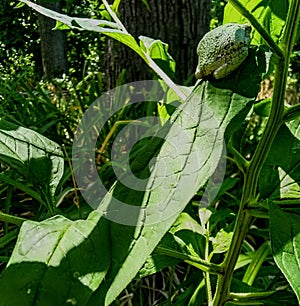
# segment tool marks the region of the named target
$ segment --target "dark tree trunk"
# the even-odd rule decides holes
[[[210,0],[147,0],[150,8],[150,12],[146,7],[141,0],[122,0],[120,7],[120,18],[129,32],[136,38],[141,35],[161,40],[169,45],[169,52],[176,61],[176,71],[175,82],[182,84],[188,80],[193,83],[193,77],[197,62],[196,48],[199,41],[204,34],[209,30],[210,14]],[[153,75],[145,63],[129,48],[109,39],[107,47],[108,60],[106,66],[108,85],[109,88],[116,86],[118,77],[122,70],[126,69],[126,78],[121,81],[125,82],[153,78]]]
[[[43,68],[44,76],[50,80],[54,78],[60,78],[64,74],[68,73],[67,64],[66,51],[66,47],[65,32],[57,30],[57,31],[52,29],[55,27],[55,21],[49,18],[42,15],[39,15],[38,19],[39,23],[39,27],[41,42],[41,51]],[[39,4],[54,11],[61,12],[61,0],[39,0]]]

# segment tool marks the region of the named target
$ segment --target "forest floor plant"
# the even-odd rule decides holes
[[[57,29],[73,28],[100,32],[125,44],[138,53],[163,81],[149,81],[121,86],[109,94],[123,99],[123,105],[127,105],[136,92],[140,95],[150,88],[163,88],[165,105],[158,104],[159,113],[163,116],[158,134],[133,147],[130,158],[130,170],[136,177],[146,179],[147,188],[137,191],[118,181],[109,184],[110,190],[99,199],[101,205],[89,214],[86,220],[71,220],[56,213],[56,206],[62,196],[60,183],[64,166],[62,149],[54,142],[36,132],[0,119],[0,161],[18,172],[18,176],[8,170],[1,173],[0,178],[6,184],[19,188],[46,206],[53,217],[40,221],[27,221],[4,213],[0,213],[0,220],[22,226],[13,252],[5,269],[0,277],[0,294],[3,305],[42,305],[45,300],[51,305],[110,305],[135,277],[141,278],[183,261],[199,271],[194,273],[195,279],[186,287],[182,284],[163,305],[200,305],[206,302],[211,306],[230,305],[296,305],[300,300],[300,187],[299,104],[288,106],[284,103],[290,59],[295,42],[299,37],[300,5],[299,0],[292,0],[274,4],[259,1],[229,0],[225,10],[224,22],[250,23],[252,27],[252,44],[245,62],[229,76],[221,80],[207,79],[198,81],[193,89],[176,85],[158,65],[160,59],[173,70],[174,62],[163,42],[145,37],[139,37],[139,43],[130,35],[113,10],[118,5],[109,6],[106,0],[103,1],[111,20],[90,20],[58,14],[25,0],[21,0],[37,11],[57,20]],[[87,117],[90,107],[83,116],[73,143],[72,172],[82,193],[98,194],[93,184],[82,186],[81,179],[86,182],[92,174],[85,169],[93,169],[95,150],[89,155],[90,145],[98,127],[94,117]],[[256,136],[256,148],[245,151],[246,133],[247,116],[253,109],[269,119]],[[262,80],[274,71],[273,99],[254,103]],[[131,205],[141,214],[127,222],[114,222],[119,208],[115,203]],[[174,113],[169,115],[169,103],[184,100]],[[99,118],[101,99],[91,106]],[[226,149],[228,162],[225,170],[223,160]],[[7,202],[12,195],[12,189],[8,189]],[[132,118],[129,122],[141,123]]]

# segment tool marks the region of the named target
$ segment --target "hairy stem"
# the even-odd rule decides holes
[[[272,106],[270,116],[261,140],[258,145],[247,170],[245,174],[244,186],[243,193],[238,213],[232,241],[224,262],[224,276],[220,275],[213,305],[216,306],[224,305],[224,304],[228,298],[230,285],[234,268],[240,252],[242,244],[244,240],[250,224],[251,216],[247,209],[247,205],[255,200],[256,196],[258,178],[264,161],[266,158],[278,130],[282,123],[285,87],[286,83],[287,71],[288,66],[286,59],[280,61],[276,69],[274,90]]]
[[[283,40],[282,46],[283,54],[276,67],[275,72],[275,79],[274,88],[271,111],[265,130],[253,156],[245,173],[243,193],[237,217],[232,241],[228,252],[223,263],[224,267],[224,275],[219,275],[214,299],[211,305],[216,306],[224,305],[230,299],[230,286],[235,265],[241,250],[242,244],[244,240],[250,224],[251,216],[248,211],[247,206],[256,200],[258,178],[264,162],[267,156],[273,142],[280,127],[283,122],[284,106],[284,100],[288,70],[290,55],[295,41],[296,29],[293,25],[298,24],[300,8],[299,0],[295,0],[291,2],[288,16],[286,30]],[[231,4],[239,1],[230,0]]]

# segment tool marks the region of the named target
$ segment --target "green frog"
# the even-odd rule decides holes
[[[228,23],[214,29],[203,36],[197,47],[197,52],[199,59],[195,75],[197,79],[201,79],[210,76],[216,79],[220,79],[227,76],[241,65],[248,55],[250,40],[251,26],[247,24]]]

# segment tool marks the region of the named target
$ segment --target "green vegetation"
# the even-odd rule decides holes
[[[29,1],[21,0],[16,8],[12,8],[10,1],[5,1],[0,12],[4,22],[9,18],[4,15],[9,9],[17,16],[15,20],[26,20],[25,32],[3,43],[0,94],[0,257],[1,263],[0,286],[0,305],[190,305],[298,305],[300,301],[300,130],[300,113],[297,88],[291,99],[290,88],[299,79],[297,43],[299,36],[300,4],[298,0],[264,2],[257,0],[228,0],[223,14],[223,2],[213,1],[211,28],[222,22],[250,23],[252,27],[250,49],[246,60],[230,75],[217,81],[210,77],[199,81],[192,87],[179,86],[172,80],[176,67],[166,43],[154,38],[144,37],[134,38],[124,26],[118,15],[119,0],[110,5],[104,0],[101,5],[95,0],[80,5],[68,0],[62,13],[57,13]],[[105,56],[105,37],[110,37],[134,50],[154,72],[157,80],[125,84],[105,95],[105,73],[98,68],[99,59]],[[67,40],[74,43],[67,56],[71,65],[69,75],[47,81],[42,78],[41,63],[35,60],[39,45],[35,11],[56,20],[56,29],[66,32]],[[273,81],[272,98],[257,100],[262,82],[267,79]],[[21,36],[35,37],[21,49]],[[10,35],[8,28],[0,39]],[[148,10],[150,1],[142,1]],[[122,73],[117,82],[122,85]],[[127,184],[133,178],[133,185]]]

